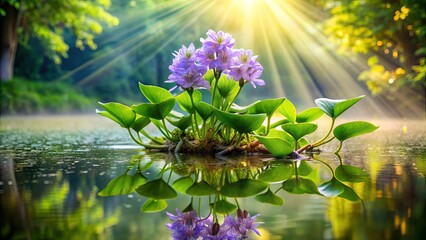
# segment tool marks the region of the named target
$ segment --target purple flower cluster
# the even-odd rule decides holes
[[[210,87],[209,83],[202,77],[206,72],[208,68],[220,73],[228,74],[230,78],[240,82],[243,86],[248,81],[254,88],[257,85],[262,86],[266,83],[259,78],[263,71],[262,65],[257,62],[257,56],[253,56],[252,50],[233,49],[235,41],[230,34],[222,31],[216,32],[209,29],[206,39],[201,38],[202,47],[196,50],[192,42],[188,48],[184,46],[173,54],[174,56],[173,64],[169,67],[171,74],[166,82],[174,82],[179,87],[183,89],[208,88]]]
[[[195,210],[183,213],[178,209],[176,209],[176,215],[167,212],[167,214],[173,222],[166,225],[172,232],[171,236],[176,240],[189,239],[216,240],[231,240],[246,239],[251,230],[260,236],[259,231],[255,228],[260,224],[255,222],[257,215],[250,217],[250,214],[244,210],[238,209],[236,218],[230,215],[226,216],[223,224],[219,225],[217,222],[213,222],[211,218],[201,219],[198,216]]]

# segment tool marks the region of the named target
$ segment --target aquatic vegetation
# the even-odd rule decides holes
[[[374,131],[379,128],[371,123],[358,121],[345,123],[335,127],[335,120],[365,96],[339,100],[323,98],[315,100],[317,107],[308,109],[298,113],[292,102],[287,97],[258,100],[247,106],[239,106],[234,103],[244,86],[248,83],[254,88],[265,85],[265,81],[260,79],[263,68],[251,50],[234,49],[234,40],[230,34],[220,31],[208,30],[206,39],[201,38],[202,47],[197,50],[192,42],[188,47],[184,46],[173,54],[175,59],[169,68],[171,72],[167,82],[176,84],[170,91],[160,87],[139,83],[140,91],[147,101],[129,106],[117,102],[99,103],[105,110],[98,113],[116,122],[127,129],[132,139],[138,144],[146,148],[167,151],[195,153],[215,153],[219,156],[230,153],[270,153],[276,157],[296,156],[305,151],[310,151],[335,139],[341,141],[336,153],[340,151],[343,141],[349,138]],[[323,138],[311,143],[304,137],[317,131],[318,125],[312,122],[321,117],[324,113],[332,119],[330,129]],[[159,138],[143,130],[150,124],[155,125],[163,136]],[[176,89],[183,91],[175,96],[170,92]],[[279,120],[272,122],[272,116],[281,115]],[[151,142],[144,142],[142,135]],[[204,102],[205,98],[210,98],[210,102]],[[181,111],[174,110],[178,105]]]

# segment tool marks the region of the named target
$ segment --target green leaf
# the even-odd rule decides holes
[[[370,178],[369,177],[368,173],[362,169],[358,167],[347,165],[339,165],[335,170],[335,177],[341,181],[350,182],[363,182]]]
[[[176,96],[176,99],[178,103],[182,110],[187,111],[185,112],[191,113],[193,112],[193,108],[190,96],[187,90]],[[198,90],[193,90],[193,93],[192,93],[194,104],[201,101],[202,97],[202,95],[200,91]]]
[[[334,136],[340,141],[343,141],[349,138],[355,137],[364,134],[369,133],[375,131],[378,127],[368,122],[360,121],[353,121],[355,122],[350,122],[342,124],[336,127],[333,131]]]
[[[350,99],[337,99],[339,100],[324,98],[320,98],[315,100],[316,105],[325,113],[329,116],[334,119],[341,115],[341,114],[352,106],[364,97],[364,95],[358,97]]]
[[[198,114],[200,115],[203,120],[204,121],[205,121],[213,114],[214,110],[213,106],[205,102],[201,101],[197,103],[195,103],[195,108]]]
[[[286,180],[292,176],[294,171],[293,170],[293,164],[289,163],[290,164],[283,163],[285,164],[276,164],[270,165],[270,167],[261,173],[259,174],[258,179],[259,180],[266,182],[273,183],[281,182]]]
[[[130,128],[135,120],[136,116],[135,112],[129,107],[120,103],[111,102],[109,103],[103,103],[99,102],[99,103],[109,114],[104,113],[106,112],[101,111],[97,111],[99,114],[109,118],[118,123],[123,127],[126,128]]]
[[[167,120],[174,126],[178,127],[179,129],[183,131],[190,126],[192,122],[192,118],[190,114],[189,116],[185,116],[175,121],[168,118]]]
[[[353,189],[345,185],[344,186],[344,190],[339,196],[339,197],[352,201],[357,201],[361,200],[361,199]]]
[[[317,187],[313,181],[312,180],[299,177],[292,177],[292,178],[282,183],[282,186],[284,190],[290,193],[297,194],[320,194],[318,191]]]
[[[101,190],[98,194],[100,196],[113,196],[118,195],[129,194],[135,191],[136,188],[143,184],[147,181],[145,177],[141,174],[140,173],[136,173],[133,175],[127,175],[127,172],[115,178],[110,181],[105,188]]]
[[[278,109],[279,114],[280,113],[288,119],[291,123],[295,123],[296,121],[296,109],[292,102],[290,100],[286,99],[281,105]]]
[[[157,86],[149,85],[145,85],[141,83],[139,83],[139,87],[142,94],[146,97],[149,102],[154,103],[159,103],[165,101],[166,99],[173,98],[173,95],[167,90],[163,88]]]
[[[188,188],[193,184],[193,179],[189,176],[184,177],[180,178],[173,182],[172,187],[177,191],[181,193],[185,194]]]
[[[229,197],[247,197],[252,196],[264,191],[269,185],[263,181],[251,179],[241,179],[236,182],[230,183],[225,184],[222,188],[221,191],[222,195]]]
[[[254,102],[249,105],[245,106],[240,106],[234,103],[231,106],[229,110],[229,112],[244,114],[248,112],[251,107],[261,101],[259,100],[258,100]]]
[[[214,78],[214,71],[211,69],[210,69],[205,73],[206,74],[202,77],[211,84]],[[213,87],[212,85],[211,87]]]
[[[158,212],[162,211],[166,209],[168,205],[166,200],[158,199],[147,199],[147,200],[143,205],[140,210],[141,210],[141,212],[151,213]]]
[[[334,177],[332,179],[326,182],[325,182],[318,187],[319,192],[323,195],[327,197],[334,197],[338,196],[344,192],[345,190],[345,185],[339,181]]]
[[[160,199],[168,199],[175,198],[177,195],[176,191],[170,186],[162,179],[158,179],[148,182],[143,185],[136,188],[136,192],[141,195],[149,198]]]
[[[254,198],[258,201],[264,203],[266,203],[279,206],[283,205],[284,201],[283,199],[275,194],[269,189],[265,193],[258,195]]]
[[[296,122],[300,123],[305,122],[311,122],[316,120],[321,117],[324,113],[322,110],[317,107],[313,107],[315,108],[310,108],[303,111],[297,114],[296,118]]]
[[[170,113],[174,106],[175,102],[175,98],[170,98],[158,103],[143,103],[136,105],[132,105],[131,108],[138,114],[159,120],[163,119]]]
[[[144,128],[151,122],[149,118],[150,117],[148,117],[137,115],[136,119],[132,125],[131,128],[135,130],[137,132],[141,131]]]
[[[217,86],[217,89],[222,98],[227,98],[231,96],[232,97],[231,95],[235,95],[238,91],[239,87],[238,82],[237,82],[232,79],[228,79],[227,76],[228,75],[222,74]]]
[[[240,133],[249,133],[255,130],[261,126],[266,117],[266,114],[247,114],[243,115],[230,113],[226,112],[216,109],[214,109],[215,114],[220,121],[226,125],[234,129]]]
[[[186,193],[192,196],[200,196],[213,195],[217,193],[216,189],[210,185],[204,180],[203,180],[199,182],[196,182],[190,187],[186,190]]]
[[[273,156],[279,158],[287,156],[291,153],[292,153],[295,147],[295,142],[292,136],[291,136],[287,133],[286,132],[274,129],[271,129],[270,133],[266,136],[260,136],[256,135],[255,137],[264,145]]]
[[[223,214],[229,214],[233,212],[237,209],[237,206],[229,202],[224,199],[223,199],[216,201],[217,202],[211,204],[215,209],[216,213]]]
[[[301,137],[298,141],[299,146],[302,147],[306,146],[307,145],[311,143],[307,140],[307,139],[302,137],[302,139]]]
[[[295,124],[290,123],[289,124],[285,124],[281,126],[283,130],[284,130],[288,133],[297,141],[301,138],[315,131],[316,131],[317,127],[319,127],[315,124],[311,123],[293,123]]]
[[[286,99],[287,98],[278,98],[274,99],[268,99],[262,100],[258,102],[251,106],[248,112],[249,114],[253,114],[266,113],[268,117],[272,117],[272,116],[275,112],[281,105]]]
[[[309,165],[307,160],[301,160],[299,163],[298,167],[297,165],[298,175],[303,176],[308,176],[314,169]]]

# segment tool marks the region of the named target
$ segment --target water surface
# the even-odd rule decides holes
[[[147,153],[133,143],[123,128],[99,116],[39,116],[35,117],[1,117],[0,122],[1,179],[0,183],[1,213],[1,239],[170,239],[170,232],[165,226],[169,221],[165,213],[141,213],[140,209],[146,199],[136,193],[112,197],[98,197],[98,192],[106,186],[110,180],[124,173],[132,160],[151,161],[156,162],[146,173],[150,179],[165,162],[177,162],[176,157],[160,153]],[[260,226],[262,236],[257,239],[418,239],[426,234],[424,226],[426,211],[426,185],[425,181],[426,167],[426,124],[424,120],[413,121],[397,120],[379,120],[371,122],[381,126],[378,131],[346,142],[341,153],[343,163],[360,167],[370,174],[369,180],[359,183],[348,183],[364,201],[353,202],[340,198],[329,198],[310,194],[296,195],[281,191],[277,194],[285,200],[284,206],[276,206],[260,203],[251,197],[238,200],[241,206],[252,214],[260,214],[258,220],[265,223]],[[335,167],[340,162],[332,153],[337,144],[329,144],[317,157]],[[229,157],[230,162],[249,164],[264,164],[270,161],[270,157],[249,157],[235,158]],[[184,209],[190,198],[180,194],[177,198],[169,201],[167,211],[174,212],[175,208]],[[323,182],[331,177],[324,168],[312,162],[312,168],[318,168],[318,178]],[[191,163],[199,161],[200,157],[180,156],[179,161]]]

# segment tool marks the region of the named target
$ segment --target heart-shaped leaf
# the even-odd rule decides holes
[[[172,124],[172,125],[177,127],[181,130],[183,131],[190,126],[192,122],[192,118],[190,114],[189,116],[185,116],[175,121],[170,119],[167,120]]]
[[[168,205],[166,200],[158,199],[147,199],[147,200],[143,205],[140,210],[143,212],[149,213],[158,212],[162,211],[166,209]]]
[[[133,129],[137,132],[141,131],[144,128],[151,122],[149,118],[150,117],[141,116],[137,114],[136,120],[134,122],[131,127]]]
[[[274,129],[271,129],[270,133],[266,136],[260,136],[256,135],[255,137],[264,145],[273,156],[278,158],[285,157],[292,153],[295,147],[295,141],[292,136],[287,133],[286,132]]]
[[[313,107],[315,108],[310,108],[303,111],[297,114],[296,118],[296,122],[300,123],[305,122],[311,122],[316,120],[321,117],[324,113],[322,110],[317,107]]]
[[[142,94],[146,97],[149,102],[154,103],[159,103],[165,101],[166,99],[173,98],[173,95],[167,90],[163,88],[157,86],[149,85],[145,85],[141,83],[139,83],[139,87]]]
[[[131,108],[138,114],[159,120],[163,119],[170,113],[174,106],[175,102],[175,98],[170,98],[158,103],[143,103],[136,105],[132,105]]]
[[[217,193],[216,189],[207,183],[207,182],[203,180],[199,182],[196,182],[190,187],[186,190],[186,193],[192,196],[202,196],[213,195]]]
[[[231,96],[231,95],[235,95],[238,91],[239,86],[237,82],[231,79],[228,79],[227,76],[228,75],[222,74],[217,86],[217,89],[222,97],[223,98],[227,98]]]
[[[362,169],[358,167],[347,165],[339,165],[335,170],[335,177],[341,181],[348,182],[363,182],[369,179],[369,176],[367,172]]]
[[[290,100],[286,99],[281,105],[278,109],[279,114],[280,113],[288,119],[291,123],[295,123],[296,121],[296,109],[292,102]]]
[[[220,121],[226,125],[234,129],[240,133],[249,133],[255,130],[261,126],[266,117],[266,114],[247,114],[243,115],[230,113],[226,112],[216,109],[214,109],[215,114]]]
[[[99,102],[99,103],[106,111],[107,112],[101,111],[97,111],[97,113],[101,115],[109,118],[114,121],[118,123],[123,127],[126,128],[130,128],[135,120],[136,116],[135,112],[129,107],[120,103],[113,102],[107,103],[103,103]]]
[[[178,103],[182,110],[187,111],[185,112],[191,113],[193,112],[193,108],[190,96],[187,90],[176,96],[176,99]],[[192,96],[193,98],[194,104],[201,101],[202,97],[202,95],[200,91],[198,90],[193,90]]]
[[[225,184],[222,188],[221,191],[222,195],[229,197],[247,197],[255,195],[264,191],[269,185],[266,183],[262,181],[253,179],[241,179],[236,182],[230,183]]]
[[[136,192],[139,194],[148,198],[159,199],[168,199],[175,198],[177,195],[176,191],[170,186],[162,179],[158,179],[148,182],[143,185],[136,188]]]
[[[375,131],[378,127],[368,122],[360,121],[353,121],[355,122],[350,122],[342,124],[336,127],[333,131],[334,136],[340,141],[343,141],[350,138]]]
[[[298,141],[298,145],[301,147],[303,147],[311,143],[307,140],[307,139],[302,137],[302,139],[301,137]]]
[[[223,214],[229,214],[233,212],[237,209],[237,206],[229,202],[224,199],[223,199],[216,201],[217,202],[211,204],[215,209],[216,213]]]
[[[316,105],[325,113],[329,116],[334,119],[341,115],[341,114],[352,106],[364,97],[365,96],[360,96],[355,98],[349,99],[336,99],[320,98],[315,100]]]
[[[319,127],[315,124],[311,123],[293,123],[295,124],[290,123],[289,124],[285,124],[281,126],[283,130],[284,130],[288,133],[297,141],[301,138],[315,131],[316,131],[317,127]]]
[[[229,110],[229,112],[236,113],[244,114],[248,112],[251,107],[261,101],[259,100],[256,101],[249,105],[245,106],[240,106],[234,103],[231,106]]]
[[[293,164],[289,163],[290,164],[283,163],[285,164],[276,164],[270,165],[270,167],[258,175],[258,180],[271,183],[281,182],[286,180],[292,176],[294,171],[293,170]]]
[[[200,115],[203,120],[204,121],[205,121],[213,114],[214,110],[213,106],[205,102],[201,101],[196,103],[195,104],[195,108],[198,114]]]
[[[282,183],[282,188],[286,191],[290,193],[297,194],[320,194],[318,191],[317,187],[313,181],[312,180],[299,177],[292,177],[292,178]]]
[[[323,195],[327,197],[335,197],[340,195],[341,194],[345,191],[345,185],[339,181],[334,177],[332,179],[322,184],[318,187],[319,192]]]
[[[275,194],[269,189],[266,192],[256,196],[255,199],[259,201],[259,202],[266,203],[279,206],[283,205],[284,201],[283,199]]]
[[[184,177],[180,178],[173,182],[172,187],[177,191],[184,194],[186,193],[187,189],[193,185],[193,179],[189,176]]]
[[[274,99],[268,99],[262,100],[258,102],[251,106],[248,112],[250,114],[254,114],[265,113],[268,117],[272,117],[272,116],[275,112],[281,105],[286,99],[287,98],[278,98]]]
[[[110,181],[105,188],[101,190],[98,194],[100,196],[113,196],[118,195],[129,194],[135,191],[136,188],[143,184],[147,181],[145,177],[141,174],[140,173],[136,173],[133,175],[127,175],[127,172],[115,178]]]

